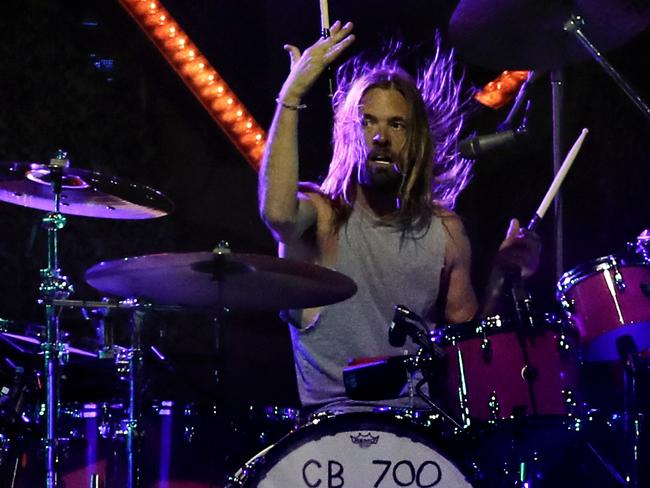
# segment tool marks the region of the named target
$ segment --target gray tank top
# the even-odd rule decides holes
[[[440,219],[434,217],[429,228],[416,236],[404,237],[401,231],[393,227],[378,224],[375,218],[358,207],[338,233],[338,255],[335,269],[351,277],[359,287],[357,293],[348,300],[324,308],[314,322],[299,329],[290,326],[300,399],[304,406],[322,405],[346,399],[342,373],[350,358],[396,355],[415,352],[418,348],[408,339],[404,348],[393,348],[388,341],[388,329],[391,322],[394,304],[401,304],[421,315],[426,315],[434,305],[439,293],[440,276],[444,261],[446,234]],[[292,311],[292,319],[297,319],[300,314]]]

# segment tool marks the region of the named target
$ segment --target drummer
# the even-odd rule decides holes
[[[435,71],[453,67],[450,59],[442,56],[424,72],[429,82],[418,85],[410,75],[390,61],[373,66],[351,60],[347,66],[356,66],[352,77],[339,77],[334,102],[333,156],[327,176],[321,185],[298,183],[298,120],[306,93],[322,73],[354,40],[352,23],[333,23],[330,38],[321,38],[303,52],[293,45],[285,46],[291,61],[290,73],[280,90],[260,173],[259,191],[261,216],[278,242],[280,256],[308,261],[337,270],[356,280],[358,293],[346,301],[323,308],[289,311],[284,316],[289,321],[300,400],[305,407],[315,408],[347,401],[341,372],[351,358],[403,355],[405,351],[389,346],[387,335],[394,304],[402,304],[432,323],[460,323],[492,312],[506,265],[517,265],[525,278],[536,270],[540,249],[538,240],[521,231],[518,222],[513,219],[498,253],[484,305],[480,306],[470,280],[471,250],[461,219],[450,210],[456,197],[468,180],[470,166],[456,154],[454,137],[459,133],[462,122],[460,91],[449,74]],[[407,343],[404,349],[413,354],[415,346]]]

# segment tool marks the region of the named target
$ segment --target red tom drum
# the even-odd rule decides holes
[[[583,347],[583,357],[588,360],[605,361],[617,360],[620,356],[617,347],[617,342],[620,336],[630,335],[639,350],[650,348],[650,265],[638,257],[626,258],[609,255],[579,266],[564,274],[558,282],[556,296],[570,322],[579,330]]]
[[[445,391],[448,404],[465,426],[469,426],[472,419],[487,421],[533,415],[565,415],[573,413],[578,404],[576,394],[578,379],[577,345],[578,335],[575,329],[549,316],[525,326],[523,331],[517,331],[514,324],[497,315],[483,320],[445,326],[437,331],[436,341],[443,347],[447,354],[448,366]]]

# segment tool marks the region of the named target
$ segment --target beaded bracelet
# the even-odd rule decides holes
[[[280,99],[281,98],[276,98],[276,103],[281,105],[283,107],[290,110],[297,111],[307,108],[307,104],[300,104],[296,105],[288,104]]]

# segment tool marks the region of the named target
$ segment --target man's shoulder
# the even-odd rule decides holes
[[[317,206],[333,207],[333,200],[326,194],[322,190],[319,185],[312,182],[298,182],[298,194],[300,199],[312,201]]]
[[[459,234],[464,234],[464,226],[462,218],[458,214],[452,210],[440,207],[436,209],[435,214],[441,221],[443,225],[449,233],[453,236]]]
[[[459,254],[464,255],[469,252],[470,247],[468,238],[462,218],[458,214],[451,210],[447,209],[441,209],[436,212],[440,219],[445,230],[448,235],[447,244],[447,253],[449,258],[457,257]]]

